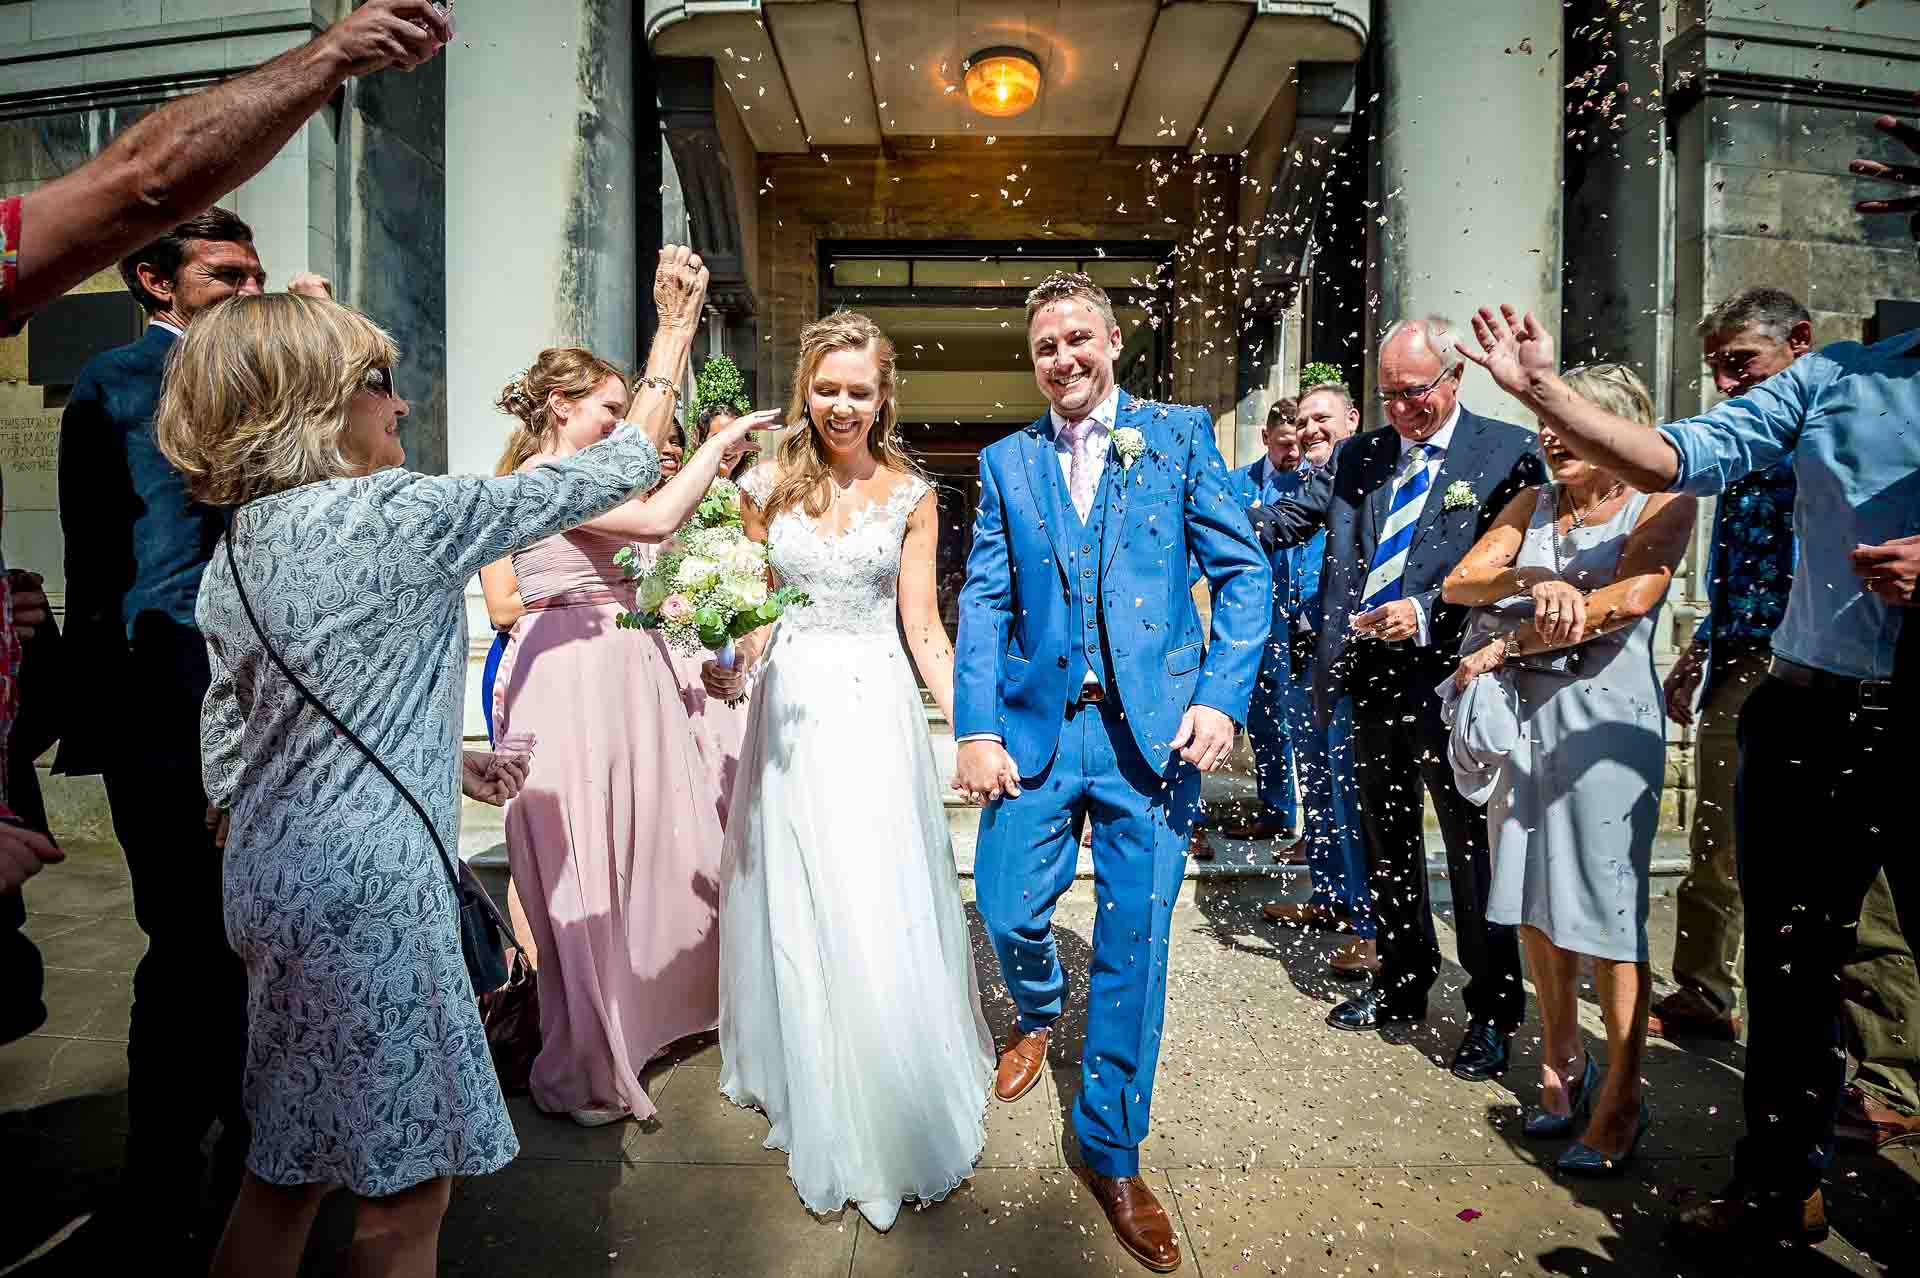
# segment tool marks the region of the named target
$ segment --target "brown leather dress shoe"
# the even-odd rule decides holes
[[[1181,1266],[1182,1256],[1168,1215],[1149,1189],[1137,1176],[1107,1177],[1083,1168],[1083,1177],[1105,1213],[1120,1243],[1138,1261],[1154,1273],[1171,1273]]]
[[[1850,1085],[1844,1092],[1835,1130],[1836,1137],[1840,1144],[1858,1150],[1871,1151],[1920,1141],[1920,1116],[1908,1115],[1883,1105],[1859,1087]]]
[[[1206,832],[1200,825],[1196,824],[1191,831],[1188,853],[1189,857],[1195,860],[1210,861],[1214,859],[1215,852]]]
[[[1326,930],[1339,930],[1344,924],[1335,912],[1310,902],[1269,902],[1262,907],[1262,914],[1268,921],[1288,926],[1315,928]]]
[[[1722,1014],[1700,1006],[1697,1002],[1683,994],[1674,994],[1661,1001],[1649,1012],[1648,1031],[1651,1036],[1671,1038],[1697,1037],[1730,1042],[1737,1041],[1742,1028],[1741,1018],[1736,1014]]]
[[[1829,1232],[1822,1193],[1817,1189],[1803,1202],[1781,1197],[1756,1197],[1745,1194],[1737,1183],[1720,1196],[1682,1211],[1671,1223],[1667,1237],[1676,1248],[1691,1254],[1724,1259],[1729,1252],[1742,1252],[1766,1246],[1813,1246],[1825,1241]]]
[[[995,1081],[995,1095],[999,1100],[1009,1103],[1019,1100],[1038,1082],[1044,1070],[1050,1030],[1040,1029],[1023,1034],[1014,1040],[1000,1056]]]
[[[1377,974],[1380,964],[1377,954],[1377,942],[1371,939],[1363,940],[1355,937],[1329,958],[1328,967],[1333,974],[1344,979],[1362,979]]]

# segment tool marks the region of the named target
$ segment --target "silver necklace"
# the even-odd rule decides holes
[[[1572,496],[1559,484],[1553,485],[1555,492],[1554,516],[1550,523],[1551,535],[1551,546],[1554,557],[1556,575],[1564,575],[1568,561],[1558,521],[1559,498],[1565,494],[1570,516],[1570,521],[1567,535],[1584,526],[1593,514],[1619,494],[1624,488],[1623,481],[1616,481],[1584,514],[1574,506]]]

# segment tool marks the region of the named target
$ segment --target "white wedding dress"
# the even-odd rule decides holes
[[[722,858],[720,932],[721,1091],[736,1104],[762,1109],[772,1125],[765,1146],[788,1152],[790,1177],[808,1210],[830,1214],[852,1201],[877,1228],[889,1228],[903,1200],[937,1201],[968,1177],[984,1145],[984,1111],[996,1059],[980,1005],[967,928],[922,702],[896,627],[900,552],[909,515],[931,489],[910,477],[832,536],[795,508],[777,515],[768,529],[769,559],[782,582],[808,591],[812,604],[789,611],[775,629],[754,689]],[[763,463],[742,479],[747,493],[763,504],[773,485],[772,465]]]

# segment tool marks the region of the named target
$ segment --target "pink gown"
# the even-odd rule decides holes
[[[578,530],[548,538],[513,557],[526,613],[514,630],[497,678],[495,714],[501,736],[531,732],[537,739],[530,776],[505,816],[510,868],[539,953],[538,985],[543,1043],[530,1075],[534,1103],[551,1113],[617,1103],[643,1119],[655,1113],[637,1074],[665,1045],[718,1024],[717,909],[721,834],[710,767],[691,728],[672,654],[654,634],[616,629],[615,614],[632,606],[632,592],[611,560],[627,539]]]

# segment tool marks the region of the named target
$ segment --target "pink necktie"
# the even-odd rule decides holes
[[[1067,424],[1062,429],[1069,437],[1072,448],[1069,473],[1069,489],[1071,500],[1083,523],[1088,519],[1093,504],[1096,479],[1095,460],[1088,445],[1093,423],[1091,417]]]

